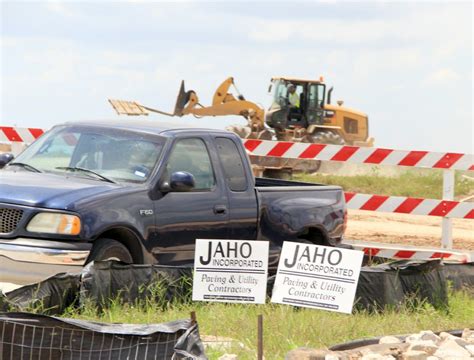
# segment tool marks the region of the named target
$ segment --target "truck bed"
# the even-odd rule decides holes
[[[255,182],[255,189],[259,208],[258,239],[270,240],[270,268],[276,268],[282,246],[284,241],[308,242],[323,245],[336,246],[341,242],[344,229],[345,203],[342,187],[302,182],[256,177]]]
[[[310,190],[342,190],[342,188],[338,186],[328,185],[316,183],[312,183],[286,180],[267,178],[255,177],[255,187],[262,191],[284,191],[297,190],[301,191]]]

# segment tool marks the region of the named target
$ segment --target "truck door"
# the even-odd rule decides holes
[[[229,202],[229,238],[234,239],[247,239],[251,240],[257,238],[257,229],[258,207],[254,186],[254,181],[248,161],[245,157],[242,146],[237,144],[233,139],[226,137],[220,137],[216,136],[214,141],[225,179],[225,188],[227,189]]]
[[[188,192],[169,192],[159,199],[154,201],[156,230],[152,247],[152,252],[159,263],[176,265],[183,264],[191,264],[194,259],[194,252],[195,240],[199,238],[216,239],[226,239],[228,235],[228,223],[229,215],[227,194],[219,166],[214,166],[218,161],[215,155],[211,156],[210,150],[210,137],[194,137],[176,138],[166,163],[161,181],[168,181],[173,172],[184,171],[191,173],[195,179],[195,189]]]

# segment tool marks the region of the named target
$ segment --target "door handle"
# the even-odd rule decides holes
[[[224,205],[218,205],[214,206],[214,210],[213,208],[215,214],[218,215],[226,214],[227,210],[227,207]]]

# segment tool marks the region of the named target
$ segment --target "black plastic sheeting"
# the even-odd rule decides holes
[[[113,262],[100,262],[93,264],[89,264],[84,270],[81,277],[80,286],[80,304],[89,301],[99,307],[106,306],[110,299],[118,300],[122,302],[133,303],[141,299],[146,299],[154,301],[154,305],[161,304],[166,305],[167,303],[177,299],[181,302],[191,301],[192,295],[192,269],[188,267],[182,267],[150,265],[130,265]]]
[[[375,309],[380,310],[388,306],[396,307],[403,303],[408,297],[412,303],[425,301],[431,304],[436,308],[447,307],[448,303],[448,289],[447,284],[449,269],[453,265],[444,265],[439,261],[420,262],[412,261],[398,261],[396,262],[382,264],[375,266],[362,268],[356,293],[356,308],[361,309]],[[457,268],[457,272],[463,273],[466,281],[459,280],[454,288],[458,289],[469,285],[469,281],[474,280],[474,267],[472,265],[463,265]]]
[[[89,303],[99,308],[109,306],[112,301],[135,303],[142,300],[151,299],[164,306],[173,301],[186,302],[191,301],[192,285],[192,272],[191,268],[152,265],[128,265],[115,262],[99,262],[86,266],[80,275],[59,274],[37,284],[23,287],[12,291],[4,295],[0,293],[0,311],[27,311],[33,309],[45,314],[61,314],[69,307]],[[448,282],[454,290],[466,287],[474,287],[474,263],[459,265],[443,264],[439,261],[420,262],[406,261],[400,261],[391,263],[362,268],[356,293],[355,309],[383,310],[387,306],[397,307],[408,298],[412,301],[426,301],[437,307],[447,307]],[[270,276],[266,290],[270,297],[275,277]]]
[[[451,284],[454,289],[459,289],[463,287],[466,287],[474,289],[474,262],[466,264],[447,264],[444,269],[444,271],[446,278]]]
[[[113,261],[91,263],[86,266],[80,274],[58,274],[38,283],[21,287],[6,294],[0,294],[0,311],[33,311],[51,315],[61,315],[66,309],[72,306],[79,306],[86,303],[99,308],[110,306],[111,302],[134,303],[140,300],[154,300],[154,305],[161,304],[165,306],[169,302],[177,300],[181,302],[191,301],[192,295],[192,269],[188,267],[179,267],[155,265],[131,265]]]
[[[61,273],[47,279],[36,284],[27,285],[9,292],[5,295],[0,292],[0,311],[7,311],[11,310],[18,311],[40,311],[45,314],[61,314],[69,307],[78,304],[81,284],[81,274],[69,274]]]
[[[199,336],[197,324],[193,324],[190,320],[182,320],[159,324],[143,325],[117,324],[107,324],[71,319],[59,318],[27,313],[0,313],[0,327],[2,335],[0,339],[0,358],[7,359],[123,359],[206,359],[203,346]]]

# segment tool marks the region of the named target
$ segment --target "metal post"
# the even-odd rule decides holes
[[[191,325],[194,326],[197,322],[196,314],[195,311],[191,311],[190,315],[191,319]]]
[[[443,200],[454,200],[455,186],[455,170],[451,169],[447,169],[443,171]],[[451,249],[453,245],[452,234],[452,218],[442,217],[442,247],[444,248]]]
[[[259,314],[261,315],[258,315],[258,325],[257,334],[258,338],[257,351],[257,359],[259,360],[263,360],[263,315]]]

